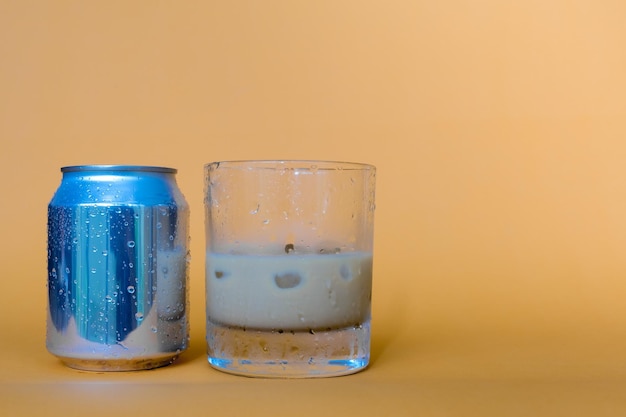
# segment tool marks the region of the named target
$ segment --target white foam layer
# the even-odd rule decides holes
[[[252,255],[220,254],[208,252],[206,262],[207,317],[211,322],[257,329],[273,329],[277,330],[335,328],[351,326],[364,322],[370,315],[372,279],[372,253],[354,252],[321,255],[317,254]]]

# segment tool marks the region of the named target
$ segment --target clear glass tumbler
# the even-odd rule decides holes
[[[213,367],[226,372],[250,376],[296,378],[346,375],[363,369],[369,364],[375,185],[375,167],[367,164],[323,161],[287,161],[242,161],[216,162],[205,165],[205,195],[207,248],[206,259],[206,300],[208,361]]]

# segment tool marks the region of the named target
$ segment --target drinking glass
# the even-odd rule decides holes
[[[278,160],[274,161],[230,161],[209,163],[205,167],[206,285],[206,331],[209,363],[218,370],[247,376],[292,378],[336,376],[354,373],[368,366],[370,354],[370,341],[375,183],[375,167],[367,164],[346,162]]]

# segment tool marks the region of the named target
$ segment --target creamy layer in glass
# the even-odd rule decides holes
[[[212,323],[253,329],[278,330],[327,330],[359,325],[369,320],[372,288],[372,254],[367,252],[351,252],[327,254],[303,254],[289,253],[277,255],[252,255],[228,254],[207,252],[206,263],[206,285],[207,317]]]

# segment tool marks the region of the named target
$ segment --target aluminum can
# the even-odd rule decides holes
[[[175,181],[176,169],[162,167],[119,165],[84,165],[62,167],[62,180],[48,207],[48,280],[47,349],[69,367],[86,370],[113,371],[148,369],[171,364],[188,345],[188,228],[189,208]]]

